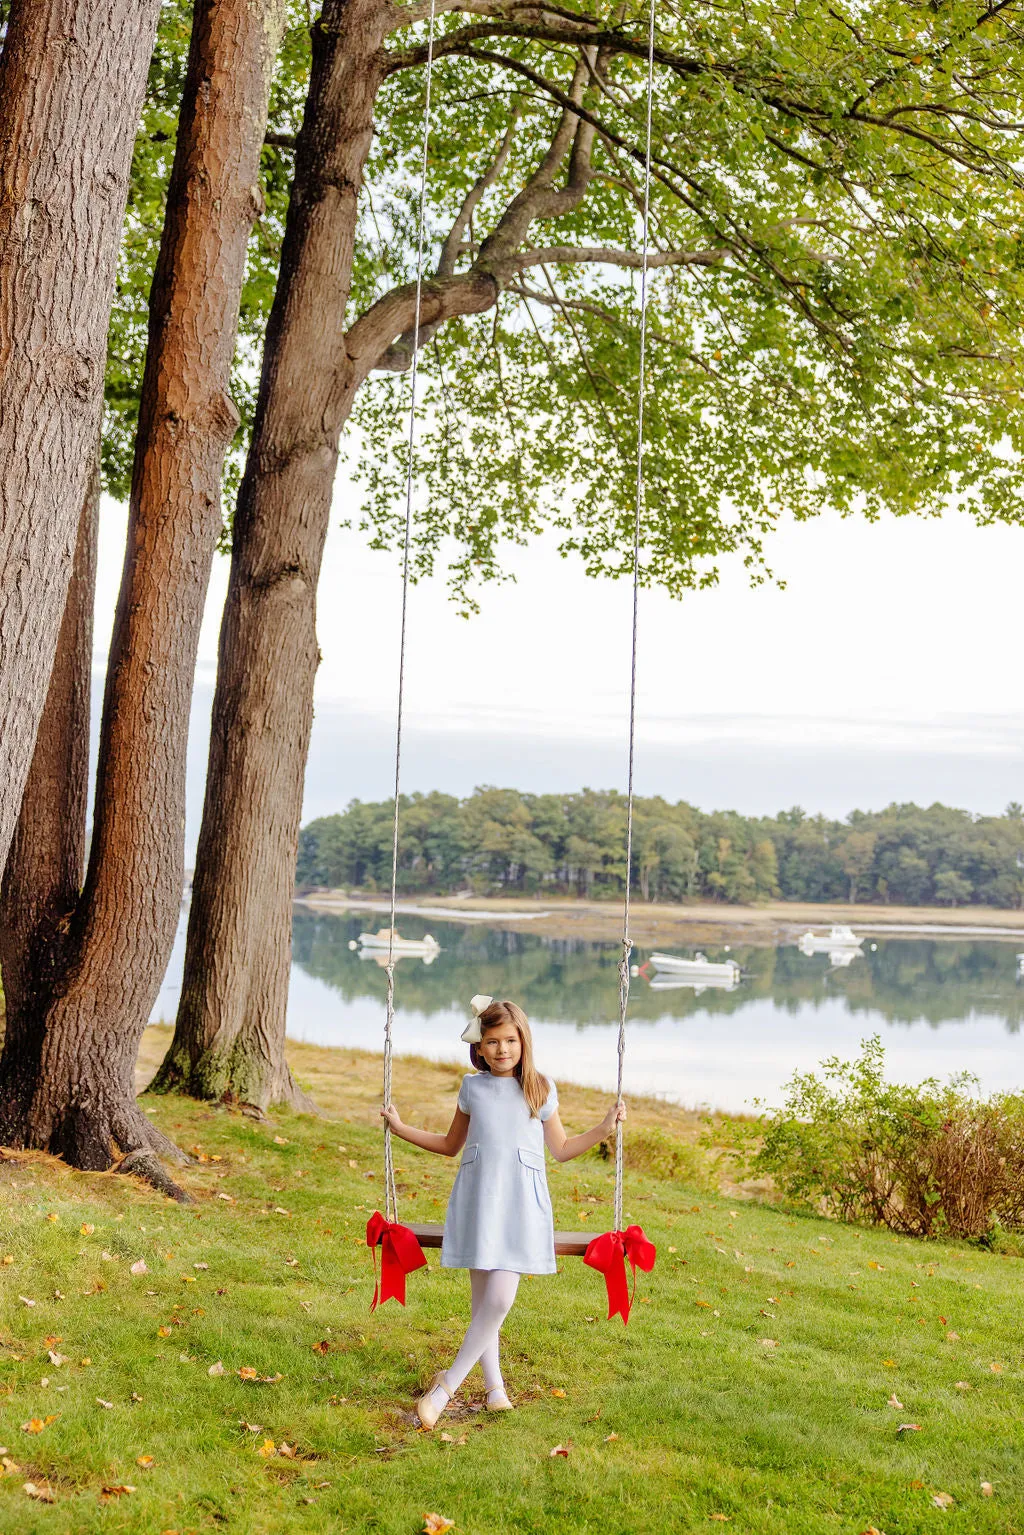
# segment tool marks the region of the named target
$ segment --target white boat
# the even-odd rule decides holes
[[[638,972],[643,975],[649,965],[656,973],[649,983],[657,989],[663,989],[672,982],[704,986],[735,987],[741,979],[741,968],[735,960],[729,960],[717,962],[708,960],[703,953],[697,952],[692,959],[656,952]]]
[[[817,934],[809,930],[798,939],[797,946],[806,955],[825,953],[831,955],[845,951],[860,951],[861,939],[847,925],[833,925],[827,934]]]
[[[402,939],[396,929],[393,936],[390,928],[381,928],[374,934],[362,932],[357,942],[351,940],[350,947],[387,954],[390,950],[395,956],[404,955],[435,956],[440,950],[440,945],[432,935],[427,934],[421,939]]]

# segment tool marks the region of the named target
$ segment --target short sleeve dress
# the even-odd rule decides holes
[[[543,1124],[558,1107],[557,1093],[552,1083],[538,1117],[532,1117],[518,1079],[482,1073],[464,1076],[457,1105],[470,1119],[467,1141],[447,1209],[441,1256],[441,1266],[540,1274],[556,1272],[552,1208],[546,1180]]]

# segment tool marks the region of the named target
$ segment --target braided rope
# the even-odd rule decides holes
[[[383,1092],[385,1107],[391,1103],[393,1072],[394,954],[399,836],[401,760],[410,551],[413,501],[418,359],[425,238],[425,209],[431,105],[436,0],[431,0],[426,67],[424,115],[419,196],[415,308],[411,365],[405,517],[402,574],[402,591],[394,782],[394,795],[389,943],[386,968],[387,982],[384,1046]],[[398,1211],[391,1129],[385,1121],[384,1140],[385,1214],[388,1222],[396,1222]]]
[[[627,1018],[630,984],[630,959],[633,945],[629,935],[633,830],[638,637],[639,563],[642,513],[644,504],[644,418],[646,374],[648,275],[650,232],[651,145],[652,131],[653,81],[656,0],[649,0],[648,33],[642,253],[640,288],[640,322],[632,588],[632,614],[625,889],[623,908],[622,951],[618,966],[620,1011],[618,1037],[617,1100],[622,1103]],[[621,1231],[623,1218],[623,1129],[621,1122],[616,1125],[615,1165],[614,1230]]]

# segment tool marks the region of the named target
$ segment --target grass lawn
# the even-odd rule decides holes
[[[760,1535],[921,1531],[1024,1532],[1024,1361],[1020,1260],[958,1245],[927,1244],[802,1217],[633,1170],[625,1210],[660,1246],[655,1273],[641,1278],[630,1328],[604,1321],[602,1278],[571,1258],[558,1276],[525,1281],[505,1332],[506,1377],[519,1411],[492,1417],[479,1412],[479,1375],[433,1434],[418,1433],[409,1411],[418,1387],[450,1359],[467,1321],[467,1277],[431,1266],[409,1279],[409,1305],[368,1312],[374,1277],[363,1224],[380,1199],[379,1134],[372,1121],[378,1063],[369,1056],[296,1047],[292,1063],[332,1116],[319,1120],[278,1113],[267,1123],[177,1100],[143,1099],[156,1122],[203,1159],[184,1176],[198,1203],[180,1208],[118,1176],[74,1174],[49,1158],[18,1154],[0,1165],[0,1529],[13,1532],[368,1531],[415,1535],[428,1511],[455,1521],[455,1535],[507,1532],[690,1532],[723,1528]],[[610,1224],[610,1168],[593,1155],[549,1172],[559,1224],[603,1230]],[[398,1061],[395,1097],[405,1116],[441,1126],[461,1070]],[[440,1220],[454,1166],[401,1145],[402,1216]],[[630,1128],[693,1137],[693,1118],[660,1105],[635,1103]],[[563,1119],[574,1130],[595,1119],[601,1095],[563,1090]],[[38,1503],[23,1488],[47,1482],[57,1501]],[[240,1379],[245,1368],[276,1382]]]

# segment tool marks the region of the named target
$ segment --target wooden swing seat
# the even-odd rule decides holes
[[[561,1232],[555,1231],[554,1243],[556,1256],[583,1256],[589,1244],[597,1232]],[[442,1246],[443,1224],[421,1224],[404,1222],[416,1236],[422,1248],[431,1248],[438,1249]]]

